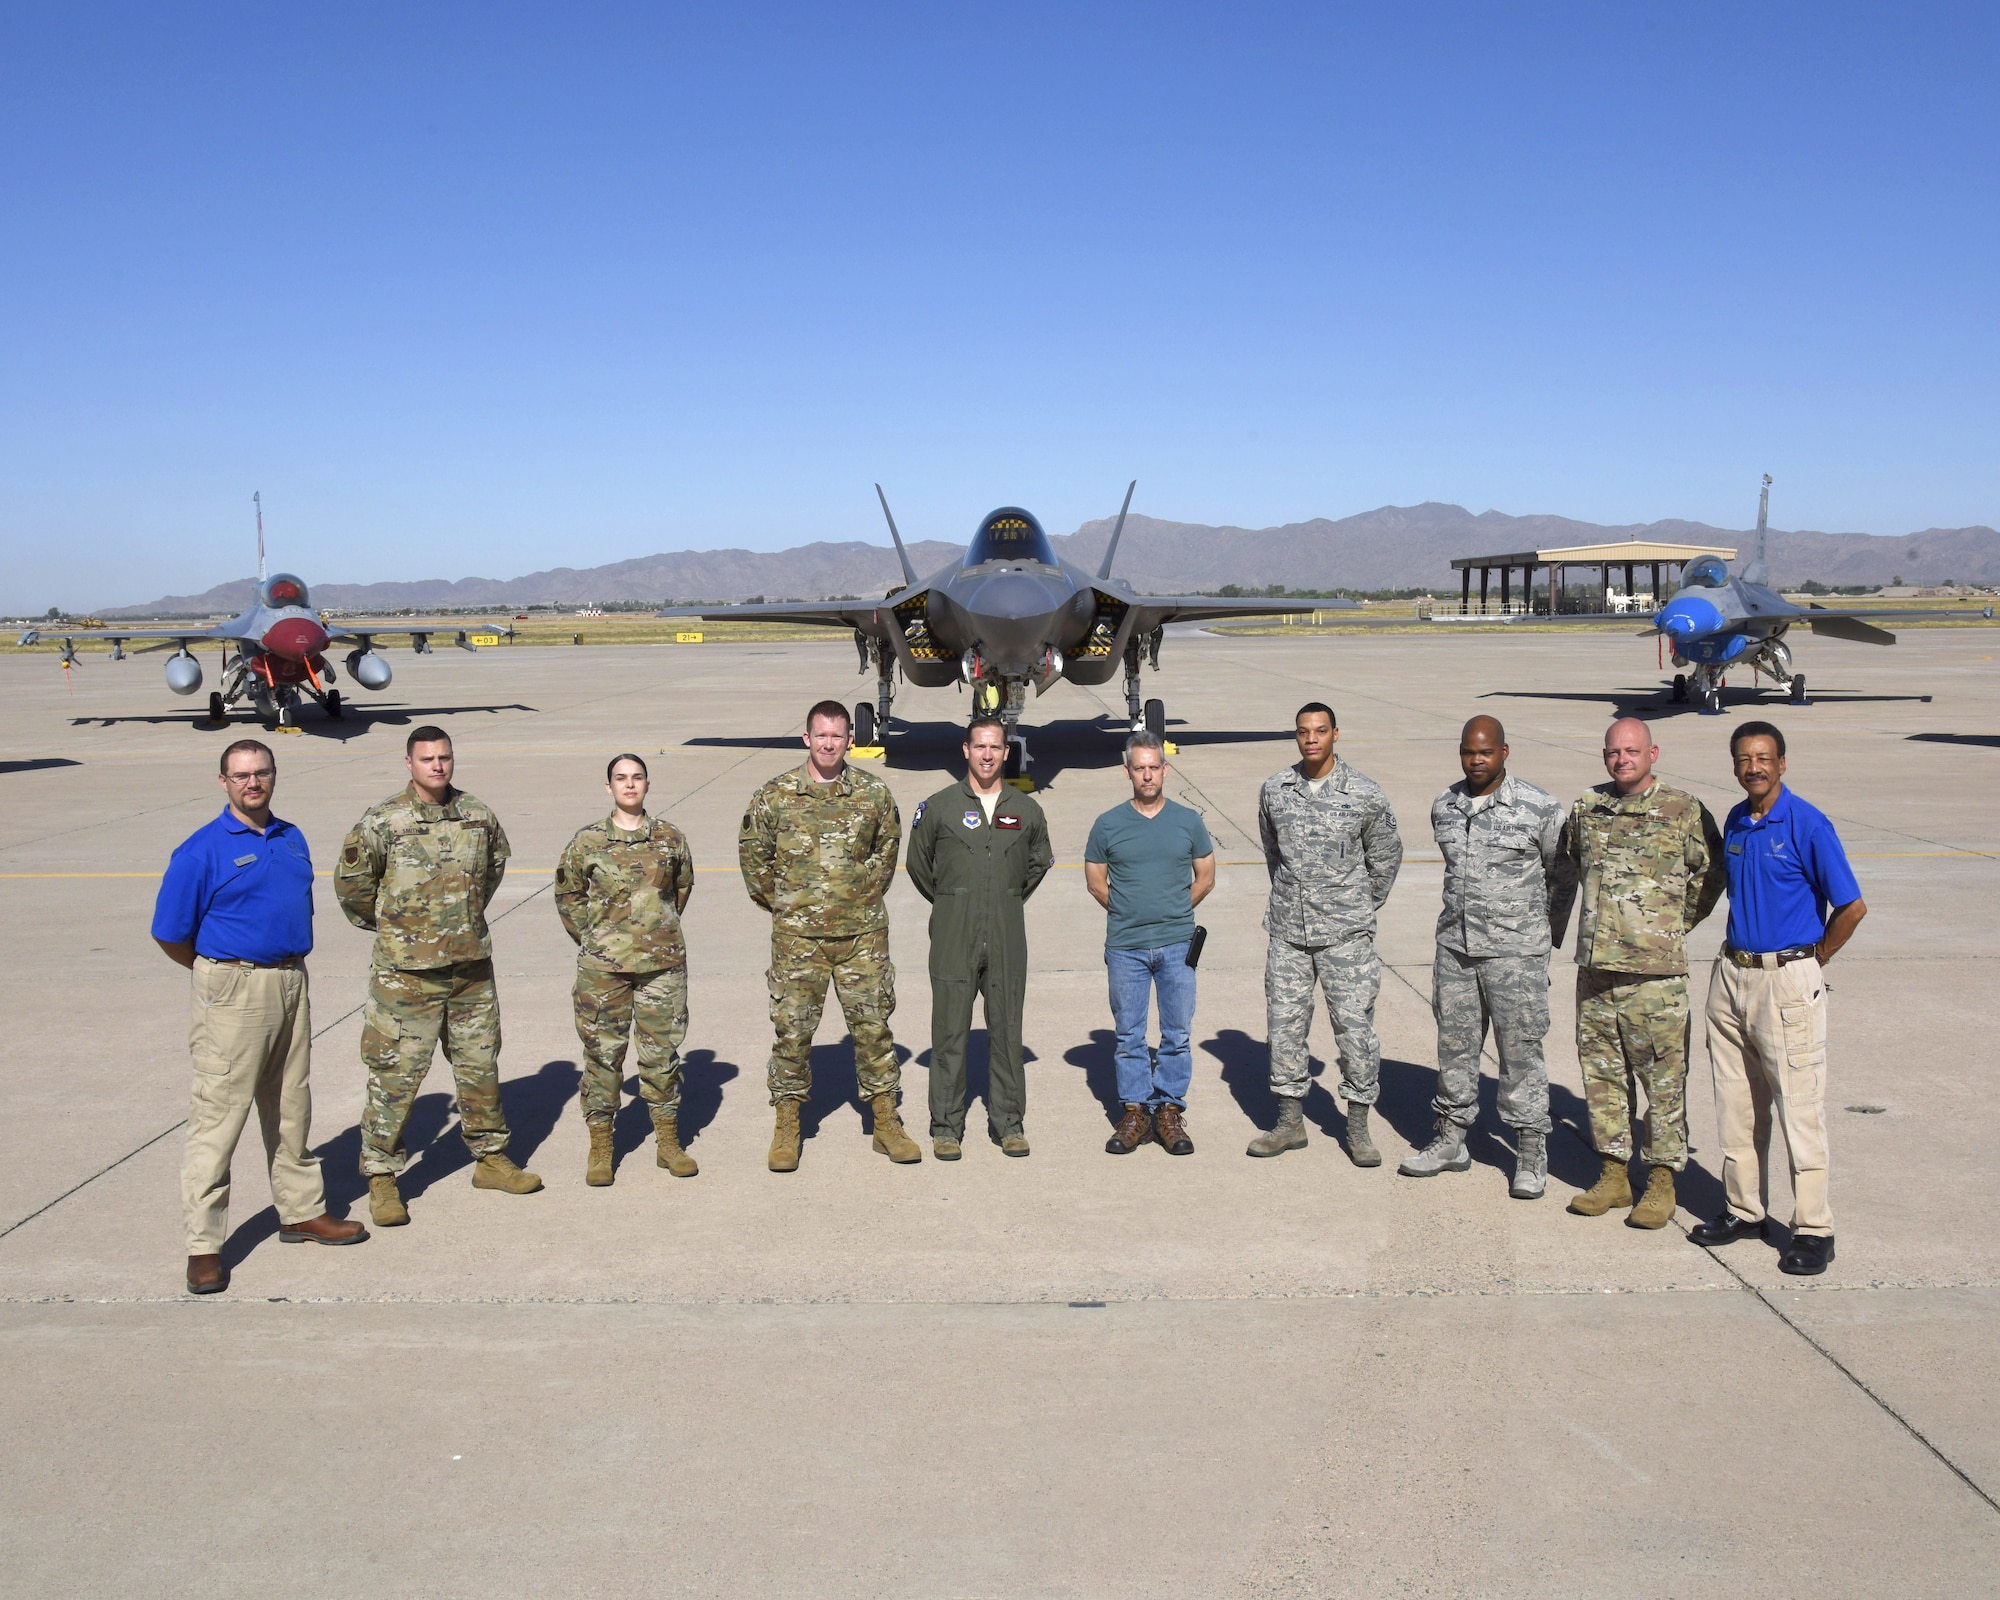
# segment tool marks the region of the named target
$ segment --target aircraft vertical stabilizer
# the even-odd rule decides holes
[[[1100,581],[1110,577],[1119,541],[1136,485],[1136,480],[1132,480],[1130,484],[1097,576]]]
[[[1763,475],[1757,524],[1749,560],[1741,574],[1743,581],[1768,586],[1767,531],[1769,490],[1773,480],[1768,473]]]

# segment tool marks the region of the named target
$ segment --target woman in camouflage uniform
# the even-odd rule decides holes
[[[691,892],[693,867],[687,839],[672,823],[647,816],[648,769],[638,755],[620,754],[607,767],[607,789],[615,803],[611,815],[578,831],[561,858],[555,881],[555,903],[565,928],[580,947],[574,995],[576,1024],[585,1057],[581,1094],[591,1144],[585,1181],[595,1187],[613,1183],[613,1130],[629,1033],[636,1027],[641,1095],[649,1103],[657,1139],[657,1165],[682,1178],[695,1175],[699,1167],[679,1143],[680,1047],[688,1027],[686,956],[680,918]]]

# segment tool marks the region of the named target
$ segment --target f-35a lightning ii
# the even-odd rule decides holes
[[[1021,507],[1003,506],[984,516],[960,560],[919,581],[880,486],[875,485],[906,580],[881,602],[811,602],[668,608],[657,615],[718,621],[768,619],[852,629],[862,673],[876,672],[876,701],[855,706],[854,742],[871,746],[890,721],[897,669],[910,684],[931,688],[959,682],[972,687],[974,713],[1000,714],[1010,735],[1008,776],[1024,777],[1029,755],[1017,725],[1029,697],[1064,679],[1081,686],[1104,685],[1122,668],[1127,712],[1133,732],[1146,728],[1163,738],[1167,716],[1161,699],[1141,700],[1141,662],[1158,669],[1164,628],[1169,622],[1294,613],[1301,602],[1186,596],[1141,596],[1110,574],[1137,480],[1129,488],[1101,564],[1094,575],[1058,558],[1038,519]],[[1352,601],[1313,601],[1314,609],[1352,606]]]
[[[296,731],[296,709],[309,696],[334,720],[343,716],[342,694],[332,686],[337,674],[325,654],[336,642],[354,645],[344,659],[350,678],[370,691],[384,689],[392,679],[391,663],[374,647],[377,637],[408,636],[415,654],[429,654],[431,635],[454,631],[459,648],[474,650],[469,633],[501,630],[455,623],[330,622],[310,608],[307,585],[292,573],[266,574],[260,495],[255,497],[258,530],[258,588],[253,603],[235,618],[209,627],[129,628],[121,627],[57,630],[65,672],[76,664],[76,638],[109,639],[112,660],[124,660],[126,641],[153,638],[178,645],[164,668],[168,688],[179,696],[197,694],[203,682],[202,666],[189,646],[209,642],[221,644],[220,686],[208,696],[209,720],[220,725],[233,704],[247,700],[270,728]],[[40,642],[45,631],[36,629],[20,636],[22,647]],[[168,648],[163,642],[137,654]]]

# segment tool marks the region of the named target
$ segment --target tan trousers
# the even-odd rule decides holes
[[[323,1215],[326,1206],[318,1159],[309,1153],[311,1102],[309,1082],[310,1016],[307,974],[302,969],[252,969],[197,957],[193,966],[191,1044],[193,1087],[183,1169],[184,1215],[190,1255],[220,1253],[226,1234],[232,1160],[253,1102],[258,1113],[272,1191],[281,1224],[290,1225]]]
[[[1834,1225],[1828,1199],[1829,1146],[1824,1102],[1826,1073],[1826,993],[1820,964],[1810,958],[1780,967],[1742,968],[1724,955],[1714,967],[1705,1009],[1726,1198],[1731,1212],[1746,1221],[1760,1220],[1765,1214],[1762,1157],[1773,1123],[1783,1132],[1794,1188],[1794,1233],[1830,1236]]]

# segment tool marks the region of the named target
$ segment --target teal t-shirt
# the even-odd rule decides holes
[[[1213,853],[1213,845],[1200,814],[1170,799],[1152,819],[1141,815],[1128,801],[1096,818],[1086,846],[1086,861],[1108,865],[1110,898],[1105,944],[1106,949],[1160,949],[1190,940],[1196,927],[1190,900],[1194,861]]]

